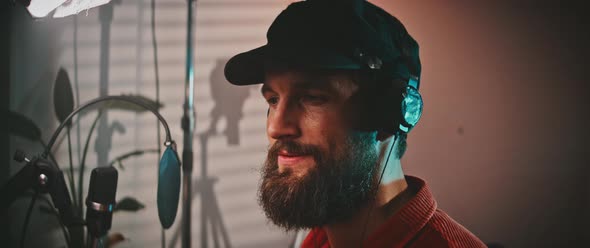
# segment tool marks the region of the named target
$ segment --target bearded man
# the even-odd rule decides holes
[[[400,161],[405,151],[407,134],[419,120],[422,110],[422,98],[418,92],[421,67],[417,43],[408,33],[399,20],[373,4],[363,1],[310,0],[293,3],[278,16],[268,30],[266,45],[235,56],[226,63],[225,74],[228,81],[236,85],[262,84],[261,93],[268,103],[267,134],[270,144],[259,192],[259,200],[268,218],[275,224],[287,230],[310,230],[301,247],[486,247],[478,238],[439,209],[425,182],[419,178],[404,175]]]

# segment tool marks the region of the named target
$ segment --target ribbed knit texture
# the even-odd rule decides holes
[[[406,180],[410,188],[417,192],[410,201],[405,204],[401,209],[386,222],[374,232],[370,234],[363,247],[370,248],[381,248],[379,247],[395,248],[399,247],[414,248],[485,248],[485,244],[481,241],[464,227],[455,221],[441,210],[437,209],[437,205],[425,182],[418,178],[410,176],[406,176]],[[307,236],[302,245],[303,248],[327,248],[331,247],[326,234],[322,228],[315,228]]]

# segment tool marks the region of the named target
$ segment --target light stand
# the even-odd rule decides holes
[[[193,6],[194,0],[187,0],[188,4],[187,9],[187,29],[186,58],[185,91],[185,99],[183,107],[183,115],[181,123],[183,131],[183,150],[182,154],[183,172],[182,215],[182,222],[181,242],[183,248],[187,248],[191,247],[191,219],[192,197],[192,180],[193,158],[193,140],[196,121],[196,115],[194,109],[194,76],[193,53],[193,35],[192,31],[193,19]]]
[[[193,165],[193,143],[196,120],[196,114],[194,110],[194,74],[193,51],[193,10],[195,0],[188,0],[186,64],[185,99],[183,107],[182,127],[184,136],[183,137],[183,191],[182,198],[183,202],[182,209],[181,242],[182,248],[187,248],[191,247],[191,220],[192,198],[197,194],[193,195],[192,175]],[[214,247],[219,247],[220,243],[218,235],[221,235],[224,247],[231,247],[228,235],[221,217],[218,203],[213,190],[213,185],[218,179],[207,176],[207,143],[210,132],[206,132],[200,136],[201,146],[201,177],[195,186],[195,190],[201,194],[200,239],[201,247],[206,248],[211,247],[208,242],[208,224],[211,225],[211,232],[213,239]],[[173,236],[170,247],[173,247],[176,242],[178,231]]]
[[[99,7],[99,17],[101,30],[100,41],[100,50],[99,59],[100,63],[99,70],[100,70],[99,77],[99,96],[103,97],[108,95],[109,81],[110,46],[111,34],[111,25],[113,20],[114,4],[119,1],[114,1]],[[102,114],[98,124],[97,135],[95,146],[95,150],[97,154],[97,165],[104,165],[108,164],[109,151],[111,150],[111,146],[112,132],[109,126],[108,113],[104,112]]]

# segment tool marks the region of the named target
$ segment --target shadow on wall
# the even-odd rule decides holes
[[[240,139],[239,122],[243,116],[243,107],[245,102],[249,95],[249,89],[252,87],[239,87],[232,85],[225,79],[224,72],[224,67],[228,60],[224,58],[219,58],[210,74],[210,82],[211,96],[214,102],[214,105],[210,113],[211,120],[208,129],[200,134],[196,134],[200,142],[200,177],[193,186],[192,193],[193,199],[200,195],[201,210],[199,215],[200,223],[194,223],[194,225],[200,224],[201,232],[201,236],[194,239],[199,240],[201,247],[209,247],[209,238],[212,238],[216,247],[221,243],[226,247],[231,247],[231,241],[214,188],[214,184],[220,180],[217,177],[208,175],[209,147],[209,138],[222,134],[226,137],[227,144],[231,146],[236,146],[240,144]],[[177,245],[182,226],[178,225],[173,234],[169,246],[174,247]],[[218,129],[220,119],[225,119],[225,129],[219,134]],[[209,231],[211,236],[207,235]]]
[[[249,95],[249,91],[250,87],[240,87],[230,84],[226,79],[224,75],[224,67],[228,60],[228,59],[222,58],[218,59],[214,68],[211,73],[210,78],[211,96],[214,102],[214,106],[210,113],[211,121],[207,132],[211,134],[216,134],[218,122],[222,118],[226,118],[226,125],[225,129],[221,133],[226,136],[228,145],[239,145],[239,122],[243,116],[243,107],[246,100]]]

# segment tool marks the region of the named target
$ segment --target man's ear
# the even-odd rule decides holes
[[[395,134],[393,133],[392,133],[384,131],[377,131],[377,135],[376,137],[377,141],[383,141],[389,138]]]

